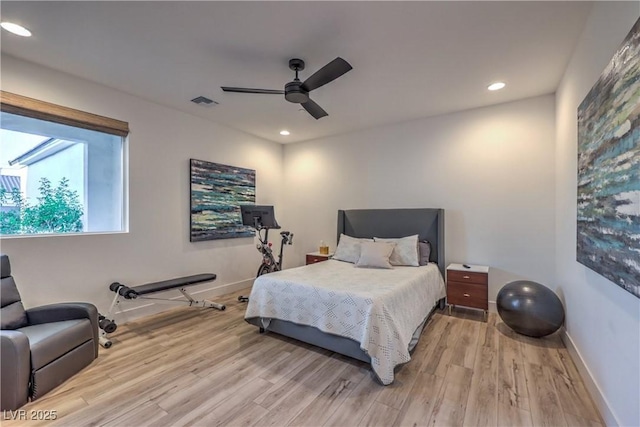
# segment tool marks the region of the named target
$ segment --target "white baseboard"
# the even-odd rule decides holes
[[[121,311],[116,313],[115,318],[117,324],[123,324],[134,320],[138,318],[158,313],[170,309],[175,308],[173,305],[148,303],[143,303],[143,300],[126,301],[125,305],[132,305],[136,303],[141,304],[130,307],[121,307]],[[189,293],[193,296],[197,296],[203,299],[211,299],[215,303],[214,297],[235,292],[251,287],[255,278],[244,280],[200,290]],[[173,300],[184,300],[182,294],[168,299]],[[175,306],[179,306],[177,303]]]
[[[600,389],[570,336],[564,327],[562,327],[560,336],[580,374],[584,383],[601,415],[604,421],[607,426],[619,426],[620,424],[611,410],[607,400]]]
[[[497,313],[497,306],[495,301],[488,301],[488,312],[493,313]]]

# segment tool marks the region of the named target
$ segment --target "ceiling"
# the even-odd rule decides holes
[[[1,52],[84,78],[280,143],[301,141],[555,92],[593,3],[585,2],[250,2],[185,2],[3,1],[2,20],[20,23],[33,31],[31,38],[21,38],[2,31]],[[299,74],[303,80],[337,56],[347,59],[354,70],[310,94],[330,115],[316,121],[297,104],[287,102],[283,96],[224,93],[219,86],[232,86],[280,89],[295,76],[288,66],[289,58],[302,58],[307,68]],[[215,100],[220,105],[201,107],[189,101],[200,94]],[[498,80],[508,83],[505,89],[495,92],[486,91],[487,84]],[[289,129],[291,136],[278,135],[281,129]]]

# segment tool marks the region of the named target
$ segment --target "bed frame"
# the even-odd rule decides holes
[[[418,234],[420,240],[428,240],[431,245],[430,261],[438,264],[441,273],[445,278],[444,245],[444,209],[419,208],[417,209],[376,209],[354,210],[338,210],[338,239],[341,233],[354,237],[363,238],[395,238]],[[352,339],[325,333],[311,326],[302,325],[271,318],[267,330],[323,348],[369,363],[371,359],[365,352],[360,349],[360,343]],[[436,307],[444,308],[444,299],[433,307],[429,314],[414,333],[409,350],[412,351],[428,320]],[[261,319],[256,318],[246,320],[260,328],[263,333]]]

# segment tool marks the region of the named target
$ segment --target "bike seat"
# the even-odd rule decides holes
[[[284,231],[280,232],[280,235],[283,236],[289,236],[287,235],[292,234],[288,231]]]

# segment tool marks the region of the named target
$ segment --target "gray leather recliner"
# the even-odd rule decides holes
[[[98,312],[94,305],[87,303],[62,303],[43,306],[25,310],[12,275],[8,255],[1,254],[0,321],[1,325],[0,338],[0,380],[1,384],[0,397],[0,410],[14,410],[25,404],[29,399],[34,400],[56,387],[88,365],[98,356]]]

